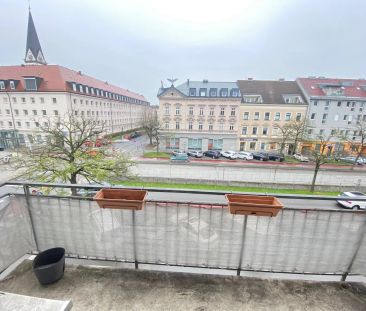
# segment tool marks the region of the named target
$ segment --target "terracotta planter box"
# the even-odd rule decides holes
[[[147,195],[147,191],[141,190],[117,189],[101,189],[93,198],[98,204],[102,208],[121,209],[140,210],[144,207],[145,203],[145,199]]]
[[[230,194],[225,194],[231,214],[247,215],[262,216],[268,216],[272,217],[278,214],[279,210],[283,208],[283,205],[276,197],[268,196],[244,195]]]

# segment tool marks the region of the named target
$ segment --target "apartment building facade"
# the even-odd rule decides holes
[[[254,151],[274,151],[280,149],[280,137],[281,135],[280,128],[289,122],[296,120],[302,120],[306,117],[307,103],[302,92],[295,81],[268,81],[248,79],[249,80],[239,80],[237,83],[240,89],[242,99],[239,110],[237,150]],[[294,147],[289,141],[285,147],[285,153],[292,153]]]
[[[329,140],[329,153],[351,153],[350,147],[360,141],[361,137],[357,127],[358,122],[366,122],[366,80],[362,79],[338,79],[319,77],[311,77],[307,78],[298,78],[296,81],[304,94],[309,104],[307,112],[307,117],[309,125],[308,133],[309,141],[303,148],[312,149],[318,147],[317,141],[319,136],[322,136]],[[352,144],[348,143],[350,141],[354,142]],[[366,153],[365,149],[363,153]]]
[[[239,88],[235,82],[212,82],[207,80],[199,81],[188,81],[175,87],[173,84],[169,87],[161,87],[158,92],[159,106],[158,114],[162,129],[161,134],[162,138],[161,143],[162,148],[168,151],[175,150],[200,150],[204,151],[212,149],[219,150],[228,150],[236,148],[238,124],[238,116],[241,98]]]
[[[150,109],[150,105],[144,96],[110,84],[86,75],[79,71],[75,71],[58,65],[47,65],[42,51],[34,25],[31,13],[29,12],[27,45],[26,50],[25,65],[13,66],[0,66],[0,136],[1,144],[7,145],[17,137],[17,142],[23,144],[44,143],[46,138],[39,129],[50,122],[55,122],[69,113],[86,118],[95,118],[103,128],[104,134],[115,133],[140,128],[144,110]]]

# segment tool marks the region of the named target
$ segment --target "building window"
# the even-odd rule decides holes
[[[242,127],[242,135],[247,135],[247,127],[245,126],[246,127]]]
[[[255,112],[254,116],[254,120],[259,120],[259,112]]]
[[[57,99],[56,98],[52,98],[52,102],[55,103],[57,103]]]
[[[334,121],[338,121],[339,117],[338,113],[336,116],[335,114]]]
[[[45,102],[44,97],[40,97],[40,102],[43,104]]]
[[[222,88],[220,91],[220,96],[223,97],[227,97],[228,95],[228,89],[226,88]]]
[[[336,130],[334,129],[331,130],[331,135],[335,135],[336,134]]]
[[[269,119],[270,121],[270,112],[265,112],[264,120],[268,121]]]
[[[88,95],[89,93],[89,89],[86,85],[85,90]]]
[[[301,113],[297,113],[296,116],[296,121],[300,121],[301,119],[302,114]]]
[[[212,106],[210,109],[210,116],[214,116],[214,109]]]
[[[14,97],[12,99],[14,104],[15,103],[16,104],[17,103],[17,99],[18,98]],[[363,108],[359,108],[361,109]],[[363,110],[359,110],[361,111]]]
[[[243,119],[244,120],[249,120],[249,112],[244,112]]]
[[[348,116],[349,115],[344,115],[344,116],[343,120],[347,120]]]
[[[204,108],[202,107],[200,107],[200,112],[198,113],[202,116],[204,113]]]
[[[165,129],[169,129],[169,123],[167,121],[165,124]]]
[[[21,122],[19,121],[17,121],[17,126],[20,127],[21,127]]]
[[[31,103],[35,103],[35,98],[33,97],[29,98],[31,99]]]
[[[340,101],[338,101],[337,106],[340,107],[341,107],[342,102]]]
[[[311,116],[311,120],[314,120],[316,115],[316,113],[312,113]]]
[[[191,122],[189,122],[189,130],[192,130],[193,128],[193,123]]]
[[[263,135],[266,135],[264,136],[268,135],[268,128],[263,128]]]
[[[179,129],[180,127],[180,123],[178,122],[176,122],[176,129]]]
[[[208,126],[209,130],[209,131],[213,131],[213,124],[209,124],[209,128]]]
[[[329,108],[330,101],[326,101],[325,105],[324,110],[328,110]]]
[[[10,87],[13,91],[15,89],[15,85],[14,81],[10,81]]]
[[[4,81],[0,81],[0,89],[3,90],[5,89],[5,82]]]
[[[275,121],[279,121],[281,116],[281,113],[280,112],[276,112],[275,115]]]
[[[57,116],[58,116],[58,110],[54,110],[54,115]]]
[[[325,120],[327,119],[328,114],[323,114],[323,115],[322,119]]]
[[[196,96],[196,89],[194,88],[190,88],[189,91],[189,96]]]
[[[229,126],[229,130],[232,131],[234,130],[234,124],[230,124]]]
[[[317,106],[318,105],[318,101],[316,99],[313,103],[314,106]]]
[[[19,110],[17,109],[14,110],[15,114],[15,115],[19,115]]]
[[[256,142],[250,142],[249,145],[249,149],[251,150],[255,150],[256,148]]]
[[[309,129],[308,132],[309,136],[310,135],[313,133],[313,129]]]
[[[291,117],[291,113],[286,113],[285,117],[285,121],[290,121]]]
[[[165,106],[165,115],[169,115],[170,111],[169,113],[169,106]]]
[[[28,110],[24,109],[26,110],[23,110],[24,115],[28,115]]]
[[[261,143],[260,145],[260,149],[263,150],[265,150],[265,143]]]
[[[22,102],[22,103],[26,103],[26,98],[24,97],[21,98]]]
[[[83,86],[81,85],[79,85],[79,91],[82,92],[83,92]]]
[[[14,124],[10,121],[8,121],[9,128],[10,127],[14,126],[12,125]]]
[[[219,122],[219,131],[223,131],[223,128],[224,126],[223,122]]]
[[[236,108],[232,107],[231,110],[231,116],[235,116],[236,110]]]
[[[176,115],[180,115],[180,108],[178,105],[176,108]]]
[[[77,91],[77,87],[75,83],[72,83],[72,88],[75,93]]]
[[[6,109],[6,114],[9,115],[10,115],[10,109]]]
[[[252,135],[256,135],[257,133],[257,127],[253,127],[252,131]]]
[[[198,128],[201,132],[203,129],[203,124],[201,123],[200,122]]]
[[[216,97],[217,95],[217,88],[211,88],[209,92],[209,96],[212,97]]]
[[[36,79],[34,78],[27,78],[23,79],[25,80],[25,89],[28,91],[37,91],[37,86]]]
[[[223,107],[221,107],[220,114],[222,116],[226,115],[225,114],[225,108]]]
[[[39,122],[35,122],[35,126],[38,127],[39,127]]]
[[[199,96],[202,97],[206,97],[207,95],[207,89],[205,88],[200,88],[199,92]]]
[[[193,107],[189,107],[189,115],[193,115],[194,112],[193,111],[194,108]]]
[[[42,110],[42,114],[44,115],[48,115],[47,114],[46,110]]]
[[[278,132],[279,130],[276,126],[274,129],[273,127],[272,134],[274,136],[278,136]]]

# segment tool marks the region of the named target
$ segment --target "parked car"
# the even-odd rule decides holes
[[[283,162],[285,158],[283,154],[275,153],[268,153],[268,156],[269,160],[274,161],[276,161]]]
[[[171,156],[170,160],[174,162],[189,162],[188,154],[186,153],[176,153],[176,154]]]
[[[351,199],[347,200],[337,200],[337,203],[343,207],[349,209],[357,209],[355,210],[362,209],[366,209],[366,194],[365,194],[361,192],[353,191],[349,191],[351,192],[344,192],[339,195],[339,196],[348,197]],[[351,201],[352,197],[356,197],[357,196],[365,196],[365,201]]]
[[[355,163],[356,159],[357,158],[353,156],[350,156],[346,157],[342,157],[339,159],[345,162],[351,163]],[[357,165],[361,165],[366,164],[363,159],[364,158],[360,157],[359,158],[357,161]]]
[[[269,161],[269,158],[267,153],[259,152],[255,152],[257,153],[253,153],[253,158],[256,160],[265,161]]]
[[[249,152],[241,151],[237,153],[239,159],[250,160],[254,159],[253,158],[253,154]]]
[[[234,151],[223,151],[225,152],[221,152],[221,156],[222,156],[229,159],[237,159],[238,157],[237,153]]]
[[[172,153],[172,155],[180,154],[183,153],[187,153],[185,151],[181,150],[173,150]]]
[[[216,159],[220,158],[221,154],[220,151],[216,150],[209,150],[204,152],[203,151],[203,155],[209,157],[214,158],[212,159]]]
[[[194,157],[199,158],[203,157],[203,153],[201,151],[197,151],[193,150],[194,151],[189,151],[186,153],[190,156]]]
[[[301,162],[309,162],[310,160],[309,158],[299,153],[297,153],[292,156],[297,160]]]

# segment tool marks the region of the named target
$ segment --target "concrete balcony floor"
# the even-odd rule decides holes
[[[52,299],[65,300],[71,299],[73,303],[73,310],[174,310],[193,310],[197,311],[214,310],[358,310],[366,311],[366,286],[361,283],[348,283],[342,286],[339,282],[324,282],[289,280],[280,280],[245,277],[183,273],[125,269],[110,267],[106,268],[75,265],[67,265],[63,279],[56,283],[45,287],[39,284],[32,272],[30,260],[25,260],[4,280],[0,282],[0,291]]]

